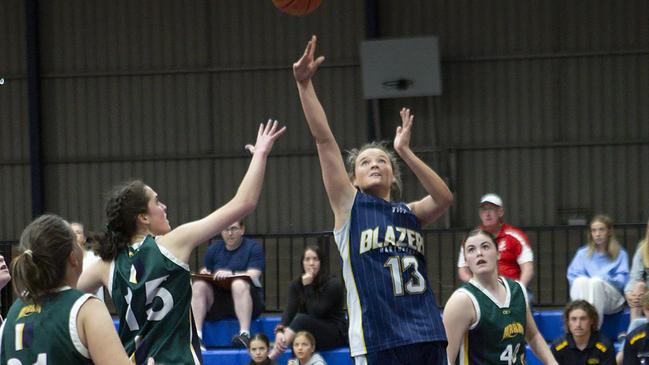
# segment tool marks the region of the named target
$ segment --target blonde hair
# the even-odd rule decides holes
[[[646,229],[645,238],[639,242],[638,247],[637,249],[640,250],[642,257],[644,267],[649,267],[649,244],[648,246],[649,238],[649,222],[648,220]]]
[[[590,258],[596,250],[591,231],[590,227],[596,222],[599,222],[605,225],[608,231],[608,239],[606,244],[606,248],[607,254],[611,260],[615,260],[620,252],[621,250],[621,246],[616,238],[614,233],[613,220],[609,216],[600,214],[593,217],[590,222],[588,226],[587,236],[588,238],[588,248],[587,253]]]
[[[315,352],[316,345],[316,341],[315,338],[310,332],[306,331],[300,331],[295,334],[294,339],[296,339],[299,337],[305,337],[311,344]]]

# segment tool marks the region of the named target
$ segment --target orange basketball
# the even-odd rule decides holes
[[[320,6],[322,0],[273,0],[274,5],[280,10],[285,13],[296,16],[302,16],[306,15],[310,13]]]

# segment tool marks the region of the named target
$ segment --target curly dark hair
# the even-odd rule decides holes
[[[146,213],[149,199],[146,193],[146,185],[140,180],[132,180],[116,186],[110,193],[105,206],[106,216],[106,224],[104,232],[96,237],[93,249],[103,260],[109,261],[115,258],[122,250],[127,249],[131,238],[137,232],[137,217],[139,214]]]

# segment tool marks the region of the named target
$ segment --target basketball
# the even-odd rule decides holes
[[[320,6],[322,0],[273,0],[274,5],[281,11],[290,15],[297,16],[302,16],[306,15],[310,13]]]

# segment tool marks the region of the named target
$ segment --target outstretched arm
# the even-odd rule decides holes
[[[102,260],[98,260],[88,268],[84,269],[77,283],[77,289],[84,292],[91,293],[95,293],[101,286],[109,287],[108,279],[110,274],[110,270],[111,262],[107,262]]]
[[[317,41],[316,35],[311,37],[301,58],[293,64],[293,71],[305,117],[311,133],[315,141],[321,166],[324,185],[336,220],[335,224],[337,228],[343,223],[350,211],[356,191],[349,179],[346,172],[340,149],[331,130],[324,110],[316,95],[311,79],[319,66],[324,60],[324,55],[314,59]]]
[[[540,332],[539,332],[532,315],[529,306],[526,306],[526,319],[525,338],[537,358],[541,360],[543,364],[548,365],[558,365],[558,364]]]
[[[397,128],[394,141],[394,149],[413,172],[429,195],[418,201],[412,202],[408,205],[421,222],[423,227],[434,221],[446,211],[453,201],[453,195],[441,177],[418,157],[414,153],[410,147],[410,141],[414,117],[407,108],[402,108],[400,112],[402,121],[402,125]]]
[[[286,127],[278,128],[278,122],[269,120],[264,126],[263,122],[259,128],[257,139],[254,149],[254,153],[248,169],[234,197],[224,205],[202,219],[181,225],[164,236],[158,239],[158,243],[167,248],[180,259],[188,263],[192,250],[198,245],[206,241],[217,234],[229,225],[251,213],[256,208],[262,187],[266,168],[267,158],[275,141],[285,132]]]

